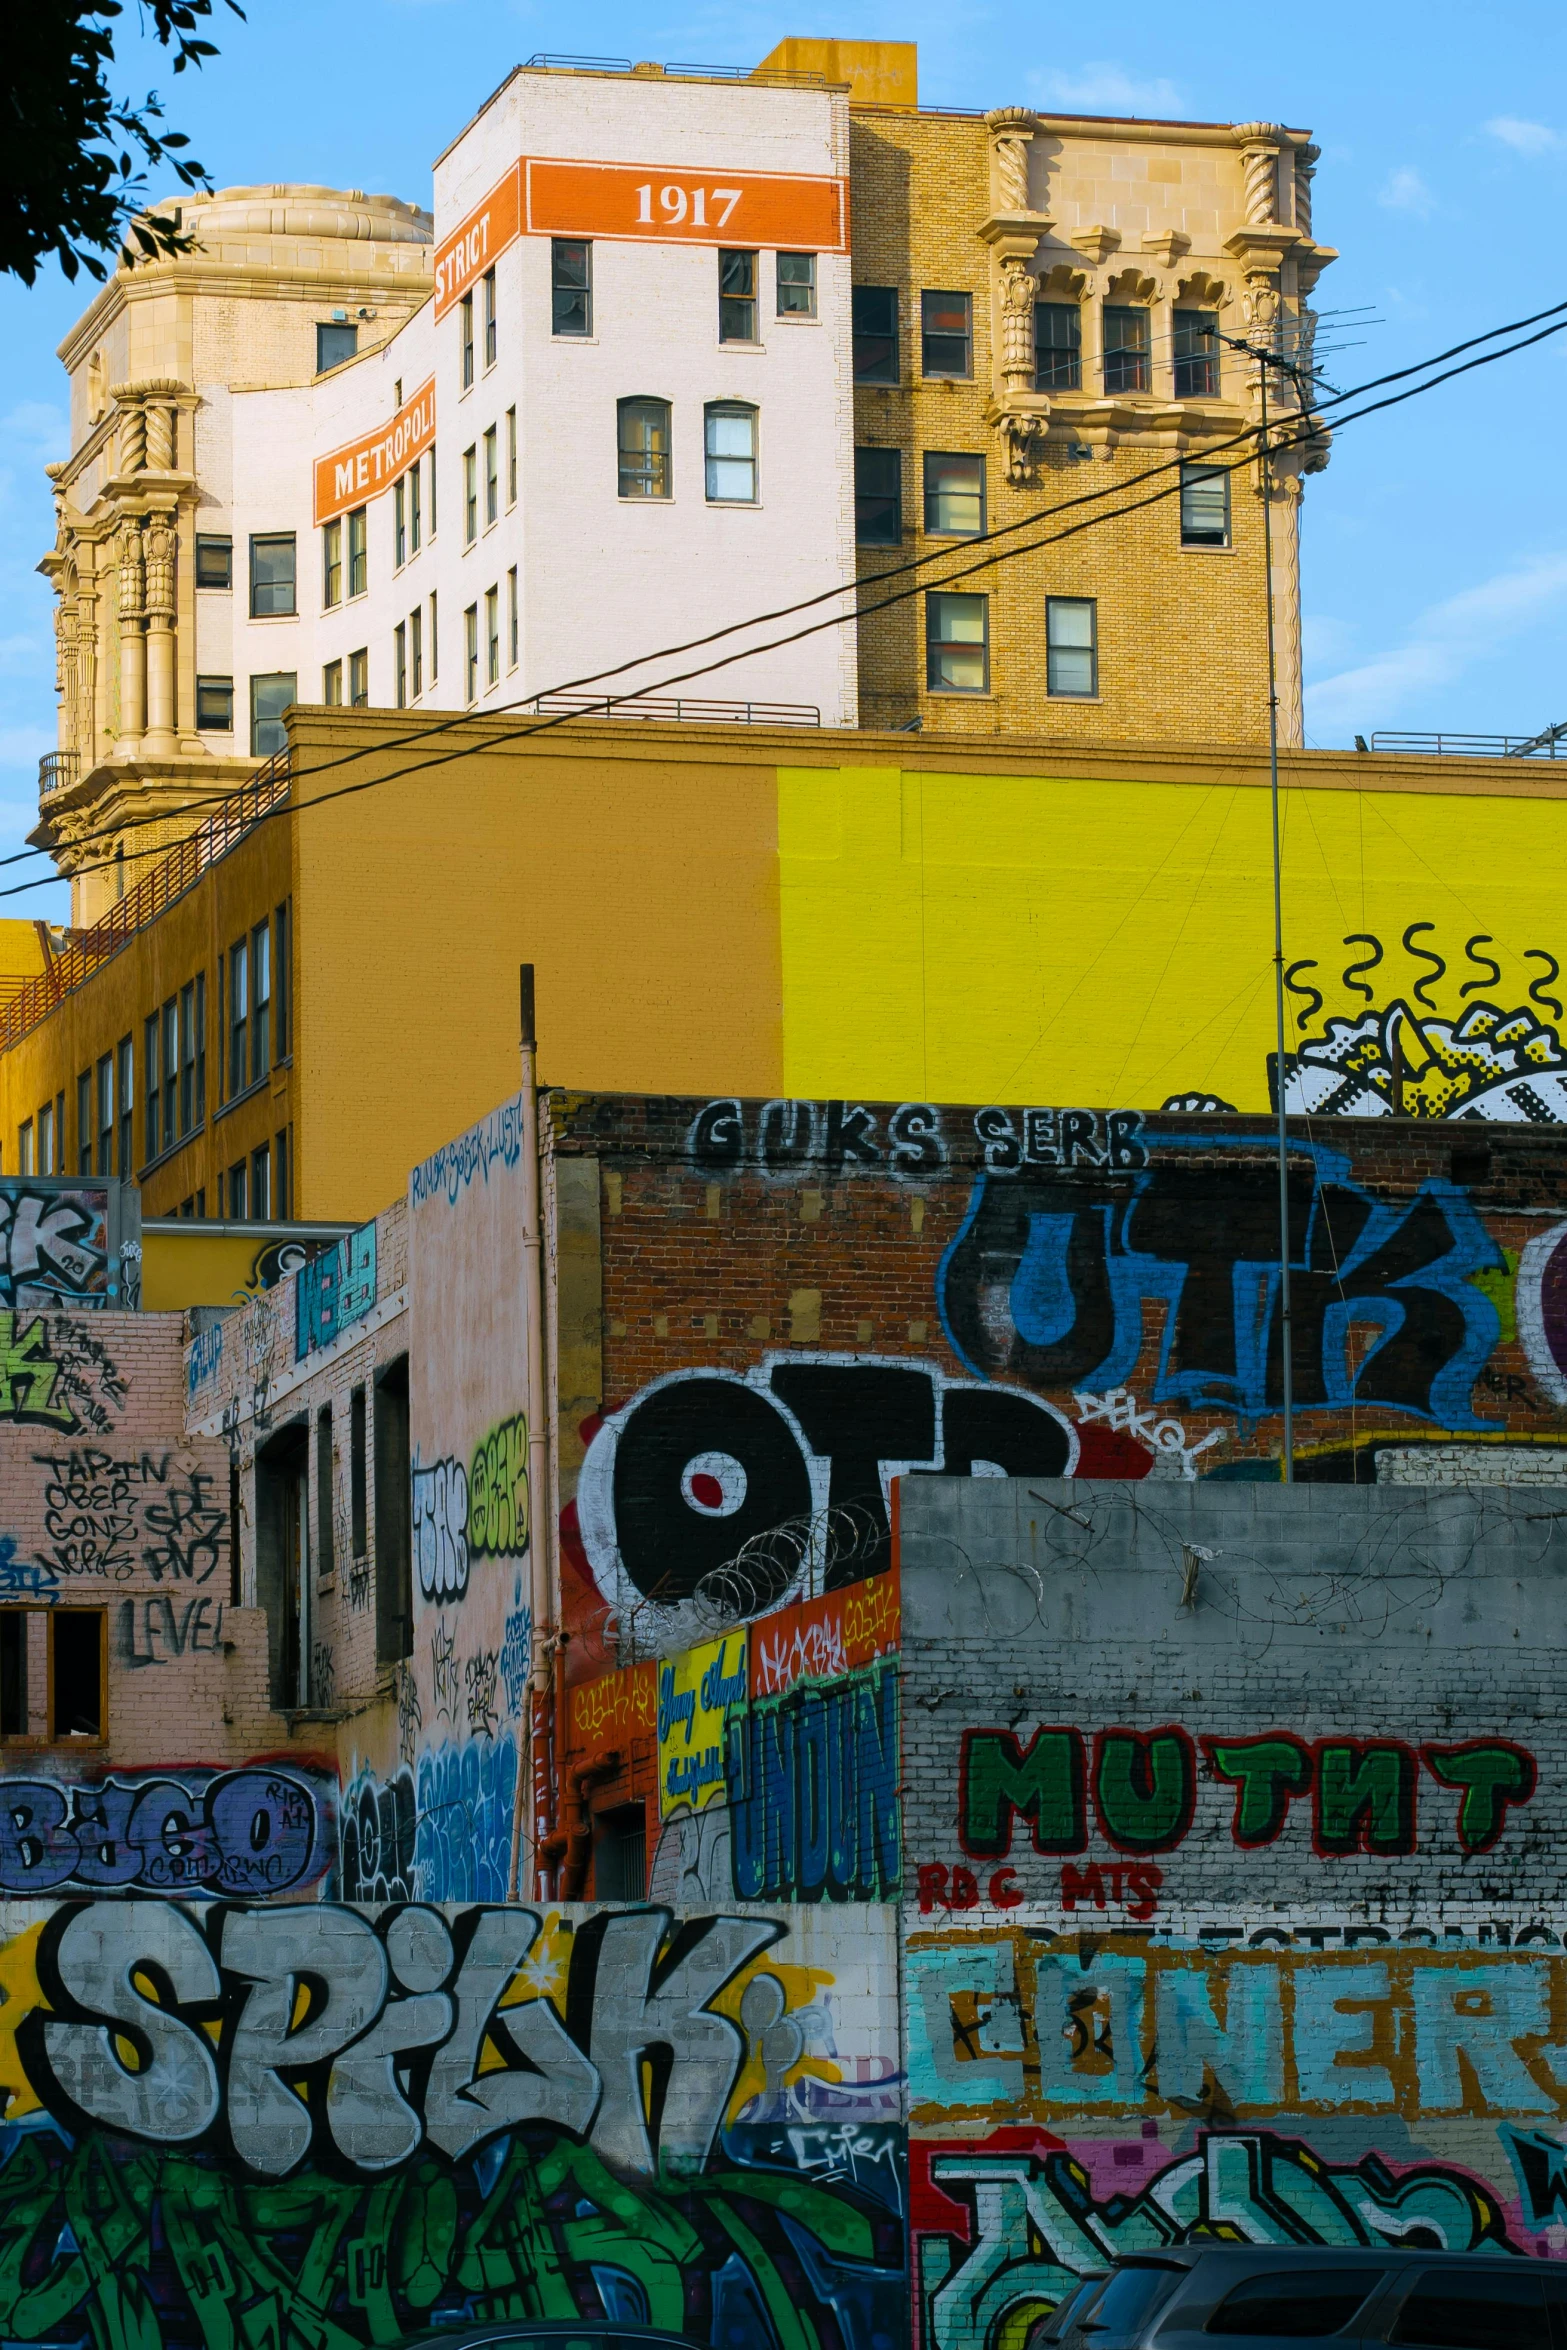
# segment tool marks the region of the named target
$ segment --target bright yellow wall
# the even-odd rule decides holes
[[[1268,793],[1254,782],[1205,781],[781,768],[779,821],[786,1093],[1157,1107],[1175,1093],[1208,1092],[1242,1110],[1264,1110],[1274,1031]],[[1397,791],[1290,788],[1283,793],[1286,961],[1315,960],[1288,998],[1288,1049],[1369,1008],[1342,974],[1374,949],[1344,942],[1357,932],[1382,942],[1382,960],[1365,979],[1379,1011],[1398,1000],[1447,1023],[1487,1001],[1553,1032],[1567,1025],[1542,999],[1567,1000],[1545,956],[1567,966],[1567,810],[1558,801]],[[1445,975],[1403,944],[1411,924],[1412,942],[1446,961]],[[1531,1049],[1543,1067],[1559,1055],[1538,1040]]]

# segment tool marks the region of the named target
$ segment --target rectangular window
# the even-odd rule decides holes
[[[120,1180],[130,1180],[134,1170],[133,1120],[134,1116],[134,1050],[132,1037],[128,1035],[121,1039],[117,1048],[119,1102],[117,1172]]]
[[[518,457],[517,414],[516,407],[507,410],[506,421],[507,435],[507,504],[512,505],[516,503],[518,487]]]
[[[368,648],[362,648],[348,655],[348,692],[350,706],[367,706],[369,701],[368,666]]]
[[[422,501],[422,466],[417,462],[407,474],[409,540],[411,553],[418,553],[421,543]]]
[[[478,468],[477,447],[476,443],[463,453],[464,489],[464,530],[465,544],[472,544],[478,533]]]
[[[252,617],[293,616],[296,611],[296,536],[291,532],[251,536],[250,542],[250,613]]]
[[[476,603],[467,608],[464,616],[466,645],[466,699],[471,704],[477,700],[479,683],[479,638],[478,607]]]
[[[857,286],[852,289],[852,372],[855,382],[896,384],[900,381],[897,288]]]
[[[474,331],[474,296],[470,292],[462,297],[459,307],[460,327],[461,383],[464,391],[473,384],[475,371]]]
[[[179,999],[179,1129],[182,1136],[190,1134],[196,1122],[196,1083],[195,985],[191,981],[181,989]]]
[[[854,451],[856,534],[858,544],[894,547],[902,543],[901,493],[901,452],[896,449],[858,448]]]
[[[0,1613],[0,1738],[28,1736],[30,1728],[27,1661],[27,1639],[30,1611],[22,1609],[7,1609]]]
[[[54,1106],[51,1102],[43,1105],[37,1114],[39,1173],[48,1176],[59,1172],[55,1159],[55,1143],[56,1127]]]
[[[247,1216],[247,1163],[242,1159],[229,1168],[226,1179],[227,1201],[226,1212],[229,1218],[243,1222]]]
[[[1104,334],[1104,387],[1107,393],[1139,393],[1148,390],[1149,374],[1150,316],[1146,308],[1138,306],[1105,305],[1102,313]]]
[[[170,996],[161,1009],[161,1046],[164,1083],[163,1090],[163,1127],[165,1148],[183,1135],[178,1120],[179,1066],[178,1005],[176,997]]]
[[[157,1015],[153,1014],[144,1020],[144,1078],[145,1090],[144,1127],[144,1146],[146,1162],[151,1165],[161,1154],[161,1094],[158,1051],[160,1023]]]
[[[487,686],[492,686],[498,681],[500,672],[500,600],[498,585],[486,590],[485,604],[486,680]]]
[[[1041,391],[1081,389],[1081,311],[1076,303],[1039,302],[1035,304],[1035,389]]]
[[[753,251],[721,251],[718,255],[719,281],[719,340],[753,343],[757,340],[757,311],[756,288],[758,255]]]
[[[227,536],[197,534],[195,545],[195,585],[200,589],[232,589],[232,539]]]
[[[334,1479],[332,1410],[330,1404],[320,1407],[317,1416],[316,1479],[317,1521],[316,1564],[318,1578],[324,1581],[333,1574],[335,1566],[334,1543]]]
[[[34,1150],[34,1131],[32,1120],[20,1123],[18,1138],[18,1172],[23,1175],[32,1175],[36,1173]]]
[[[487,526],[497,521],[499,513],[499,468],[497,427],[492,426],[485,431],[484,441],[485,520]]]
[[[670,411],[668,403],[654,399],[622,399],[618,404],[618,495],[622,498],[669,498],[671,494],[670,446]]]
[[[407,623],[399,623],[394,629],[394,694],[396,707],[403,708],[408,703]]]
[[[232,946],[229,957],[229,1060],[227,1093],[231,1099],[243,1090],[248,1081],[249,1029],[249,949],[247,940],[241,940]]]
[[[432,683],[438,679],[438,601],[436,592],[432,592],[429,598],[429,673]]]
[[[816,265],[817,257],[814,253],[780,253],[776,256],[776,285],[777,311],[779,316],[814,317],[817,313]]]
[[[921,294],[922,374],[928,378],[969,379],[972,373],[972,298],[967,292],[926,290]]]
[[[297,699],[297,677],[295,673],[267,674],[250,678],[251,718],[251,754],[257,757],[273,756],[285,750],[288,744],[283,714]]]
[[[97,1150],[97,1172],[100,1179],[111,1179],[114,1173],[116,1123],[114,1086],[115,1072],[114,1056],[112,1052],[99,1057],[96,1066],[96,1104],[98,1129]]]
[[[80,1072],[77,1081],[77,1121],[78,1173],[84,1176],[92,1176],[94,1164],[93,1146],[94,1132],[93,1072],[90,1068]]]
[[[508,571],[508,667],[514,670],[517,665],[519,654],[519,578],[517,566]]]
[[[986,525],[985,470],[983,457],[950,453],[927,452],[924,457],[924,529],[930,535],[969,537],[984,535]]]
[[[292,1129],[286,1128],[278,1131],[274,1139],[274,1213],[281,1220],[289,1220],[291,1213],[291,1157],[289,1145]]]
[[[271,1213],[270,1146],[264,1142],[250,1155],[249,1215],[256,1220],[269,1220]]]
[[[705,410],[706,494],[710,502],[757,502],[757,410],[743,403],[714,403]]]
[[[232,677],[198,676],[196,683],[196,723],[198,731],[233,732],[234,683]]]
[[[412,699],[417,700],[423,689],[423,616],[422,607],[418,607],[410,614],[408,623],[409,635],[410,682]]]
[[[436,452],[432,445],[428,459],[429,518],[428,523],[428,536],[433,539],[437,531],[437,485]]]
[[[274,911],[273,924],[274,1058],[279,1065],[288,1059],[291,1049],[291,973],[290,902],[286,901]]]
[[[1047,689],[1051,696],[1080,698],[1097,696],[1097,608],[1095,599],[1051,597],[1047,599]]]
[[[927,689],[934,692],[981,693],[988,690],[988,595],[933,591],[926,596],[927,638]]]
[[[105,1734],[104,1688],[107,1614],[103,1609],[62,1608],[49,1611],[48,1622],[48,1736],[51,1742],[79,1739],[101,1743]]]
[[[1182,464],[1180,476],[1180,532],[1182,546],[1227,547],[1230,543],[1230,481],[1228,468]]]
[[[394,485],[394,568],[400,568],[407,559],[407,524],[405,479],[401,476]]]
[[[323,671],[323,701],[326,706],[332,707],[341,706],[343,701],[343,662],[339,659],[326,665]]]
[[[392,1663],[413,1653],[413,1606],[410,1437],[408,1359],[404,1354],[380,1371],[373,1386],[373,1466],[376,1530],[376,1662]]]
[[[1179,399],[1217,397],[1220,389],[1220,350],[1217,313],[1177,308],[1173,314],[1174,395]]]
[[[495,366],[497,351],[496,276],[493,268],[484,274],[482,281],[484,338],[484,365],[486,369]]]
[[[367,566],[367,509],[362,507],[352,511],[346,516],[347,534],[347,592],[350,599],[365,594],[368,585]]]
[[[251,936],[251,993],[252,999],[251,1078],[254,1082],[269,1073],[272,1060],[272,991],[271,922],[265,920],[254,927]]]
[[[328,610],[341,603],[343,590],[342,557],[342,522],[340,517],[324,525],[322,533],[323,565],[323,606]]]
[[[551,252],[552,332],[556,336],[586,337],[592,335],[592,246],[588,241],[554,239]]]
[[[339,321],[318,323],[316,329],[317,351],[316,374],[324,373],[357,355],[357,324]]]
[[[368,1546],[366,1452],[366,1394],[363,1384],[350,1390],[350,1491],[352,1552],[355,1559],[365,1558]]]

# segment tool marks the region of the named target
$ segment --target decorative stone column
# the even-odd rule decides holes
[[[139,748],[146,726],[147,688],[144,588],[144,561],[141,518],[131,514],[122,522],[120,532],[118,613],[120,653],[119,668],[119,747],[130,756]]]
[[[146,731],[142,749],[147,756],[172,756],[178,748],[175,730],[175,534],[173,512],[157,510],[149,514],[143,532],[146,627]]]
[[[1312,237],[1312,180],[1322,151],[1316,144],[1308,143],[1294,150],[1294,224],[1302,237],[1308,240]]]
[[[992,250],[995,330],[992,373],[993,395],[986,418],[1002,436],[1008,479],[1020,484],[1032,479],[1038,445],[1048,427],[1050,400],[1035,390],[1034,306],[1039,289],[1031,268],[1041,237],[1052,223],[1049,214],[1031,208],[1028,181],[1029,149],[1038,121],[1027,107],[994,109],[985,119],[991,146],[991,211],[978,232]]]
[[[1250,123],[1233,127],[1233,136],[1242,149],[1245,218],[1249,225],[1279,224],[1279,156],[1287,140],[1282,126],[1265,123]]]

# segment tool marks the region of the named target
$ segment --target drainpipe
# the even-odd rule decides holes
[[[523,1295],[526,1329],[526,1402],[528,1425],[529,1531],[533,1636],[532,1689],[540,1698],[549,1694],[554,1648],[548,1529],[550,1516],[544,1342],[544,1298],[534,965],[520,965],[520,1015]],[[531,1720],[528,1767],[520,1769],[514,1809],[510,1891],[514,1899],[519,1891],[525,1810],[532,1805]]]

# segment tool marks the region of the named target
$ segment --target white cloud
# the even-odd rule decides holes
[[[1429,218],[1435,207],[1435,200],[1418,171],[1409,165],[1394,169],[1378,193],[1378,202],[1388,209],[1406,212],[1420,219]]]
[[[1051,72],[1033,77],[1036,95],[1062,110],[1127,115],[1150,115],[1168,118],[1179,113],[1183,103],[1181,90],[1166,78],[1135,79],[1114,61],[1091,61],[1070,73]]]
[[[1333,739],[1388,726],[1422,697],[1441,688],[1567,603],[1567,554],[1539,558],[1485,581],[1431,607],[1417,617],[1403,644],[1306,688],[1307,718],[1315,738]]]
[[[1543,124],[1520,118],[1502,116],[1488,120],[1483,127],[1488,134],[1524,156],[1533,157],[1567,147],[1567,139]]]

